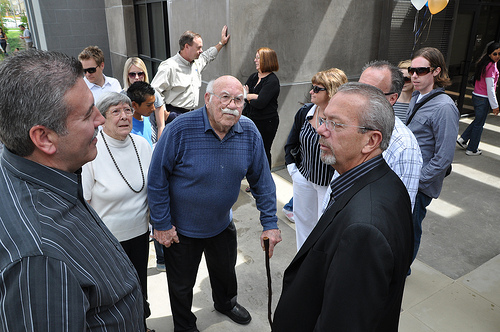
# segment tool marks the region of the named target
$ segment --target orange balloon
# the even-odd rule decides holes
[[[428,7],[431,14],[436,14],[443,10],[447,5],[449,1],[450,0],[428,0]]]

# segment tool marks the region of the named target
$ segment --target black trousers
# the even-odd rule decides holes
[[[137,271],[139,279],[144,300],[144,320],[151,315],[148,301],[147,303],[147,269],[149,254],[149,230],[144,234],[136,237],[122,242],[119,242]]]
[[[232,221],[224,231],[212,238],[200,239],[186,237],[178,234],[180,243],[174,243],[168,248],[163,247],[165,260],[169,294],[175,332],[186,331],[194,331],[196,327],[196,317],[191,311],[193,296],[193,288],[195,284],[198,270],[202,255],[204,252],[212,291],[212,297],[216,308],[223,311],[232,309],[236,303],[237,291],[237,283],[235,269],[237,253],[236,227]]]
[[[271,119],[261,120],[253,120],[262,137],[265,151],[268,161],[270,169],[271,167],[271,147],[274,139],[276,135],[279,124],[279,117],[277,116]]]

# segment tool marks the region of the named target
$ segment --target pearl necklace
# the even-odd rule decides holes
[[[142,185],[141,189],[137,191],[137,190],[133,189],[132,187],[122,173],[117,163],[112,154],[104,136],[102,131],[101,130],[101,135],[102,137],[108,152],[109,153],[114,164],[122,178],[128,186],[134,193],[138,193],[142,191],[144,189],[145,185],[145,179],[140,158],[134,141],[131,135],[129,133],[128,135],[130,138],[134,148],[138,161],[142,177]]]

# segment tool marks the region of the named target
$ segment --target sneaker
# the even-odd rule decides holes
[[[475,152],[468,150],[466,150],[465,154],[469,156],[477,156],[482,154],[482,150],[479,150],[479,149]]]
[[[294,223],[294,216],[293,211],[290,211],[284,208],[282,210],[285,215],[290,222]]]
[[[461,137],[459,137],[456,141],[456,142],[462,149],[466,149],[468,145],[467,144],[463,138]]]
[[[157,264],[156,269],[160,272],[166,272],[166,268],[165,264]]]

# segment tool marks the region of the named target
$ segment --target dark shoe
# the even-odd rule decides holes
[[[240,304],[236,303],[236,304],[231,310],[225,311],[218,310],[216,306],[215,308],[216,310],[225,315],[231,319],[235,322],[239,324],[245,325],[249,323],[251,320],[251,316],[247,310],[242,306]]]
[[[251,192],[250,187],[246,187],[245,192]]]

